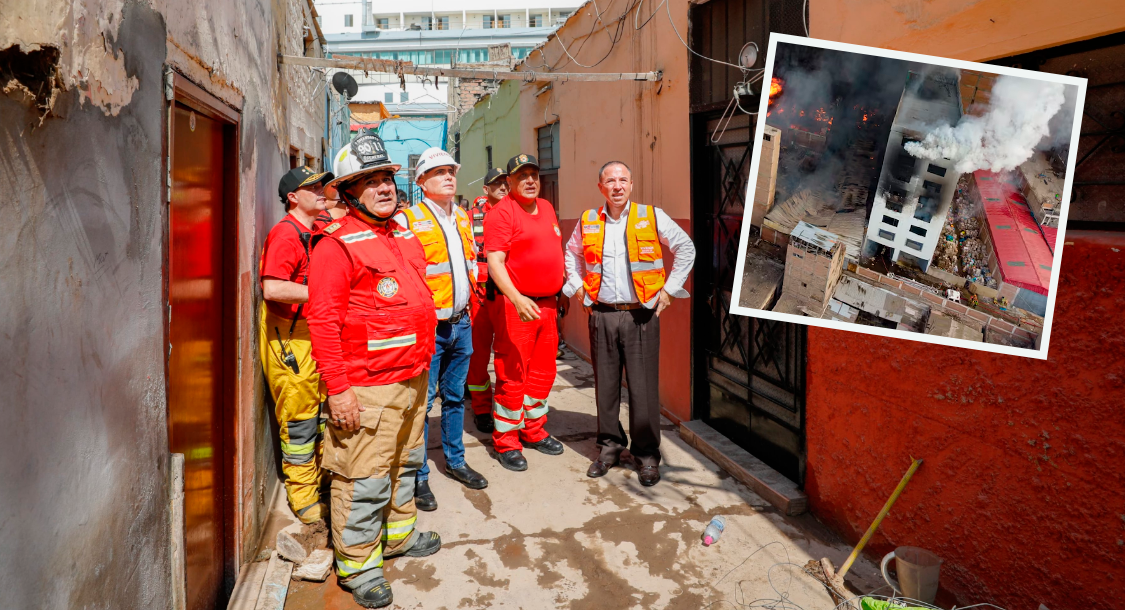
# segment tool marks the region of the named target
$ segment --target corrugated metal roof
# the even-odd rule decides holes
[[[1024,198],[1005,175],[979,169],[973,176],[981,198],[994,251],[999,262],[1000,272],[1004,282],[1044,295],[1048,292],[1053,261],[1052,250],[1048,245]]]
[[[839,237],[835,234],[820,228],[814,226],[806,222],[802,221],[796,225],[791,234],[791,238],[795,238],[818,247],[827,251],[831,251],[839,241]]]

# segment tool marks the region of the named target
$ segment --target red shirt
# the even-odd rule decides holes
[[[433,355],[437,320],[432,294],[425,281],[426,261],[420,241],[409,232],[397,233],[389,227],[374,227],[350,213],[336,222],[341,226],[324,232],[314,249],[309,278],[308,326],[312,343],[312,354],[329,395],[337,395],[352,386],[378,386],[407,380],[428,369]]]
[[[485,249],[490,252],[508,252],[506,269],[517,290],[526,297],[539,298],[556,295],[563,287],[565,270],[561,232],[551,203],[543,199],[537,199],[537,214],[529,214],[510,196],[505,196],[488,213],[485,225]]]
[[[325,227],[331,224],[334,220],[328,211],[320,211],[314,220],[312,227],[312,233],[318,233]]]
[[[305,246],[301,241],[301,235],[310,233],[304,226],[287,214],[268,234],[263,247],[260,269],[261,280],[270,279],[288,281],[304,284],[307,278],[309,257]],[[267,307],[271,313],[289,319],[298,311],[299,305],[266,300]],[[299,319],[305,318],[306,308],[301,308]]]

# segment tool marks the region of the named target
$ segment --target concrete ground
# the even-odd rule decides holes
[[[420,514],[418,527],[440,533],[444,548],[429,558],[399,558],[386,561],[384,571],[393,588],[396,608],[454,609],[465,608],[671,609],[742,608],[751,603],[767,604],[785,599],[805,610],[827,610],[836,606],[822,586],[800,570],[807,560],[827,556],[839,567],[850,550],[810,516],[786,517],[682,441],[671,422],[662,421],[663,480],[653,488],[641,487],[632,468],[618,467],[601,479],[588,479],[584,473],[597,452],[594,442],[596,416],[592,367],[571,354],[559,362],[559,374],[550,399],[548,430],[567,446],[561,457],[526,451],[530,470],[520,473],[507,471],[491,456],[491,442],[468,422],[465,437],[468,462],[490,480],[487,490],[470,491],[441,474],[444,464],[437,435],[431,435],[431,485],[440,505],[436,512]],[[356,608],[349,593],[339,587],[333,574],[326,583],[291,582],[285,607],[290,610]],[[711,547],[701,546],[700,534],[713,515],[725,515],[728,525],[720,541]],[[875,582],[875,567],[862,560],[848,577],[866,587]],[[268,531],[273,532],[293,521],[282,500]],[[430,425],[437,424],[436,405]]]

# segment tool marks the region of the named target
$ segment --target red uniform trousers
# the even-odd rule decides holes
[[[488,370],[488,365],[492,355],[494,336],[494,327],[491,317],[498,301],[489,301],[482,295],[483,291],[478,291],[479,299],[476,295],[470,299],[472,326],[472,338],[473,352],[470,359],[467,377],[467,383],[474,415],[492,414],[493,410],[493,388]]]
[[[521,321],[514,305],[504,295],[497,295],[496,300],[490,303],[495,331],[495,368],[497,380],[494,401],[494,448],[498,453],[522,449],[522,444],[542,441],[548,434],[544,427],[547,419],[548,405],[547,400],[556,376],[556,355],[558,346],[557,313],[557,298],[553,296],[534,300],[540,308],[540,319],[527,322]]]

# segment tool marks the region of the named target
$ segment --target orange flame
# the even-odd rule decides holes
[[[772,104],[777,96],[783,91],[783,85],[782,80],[776,77],[772,77],[771,81],[769,93],[769,104]]]

